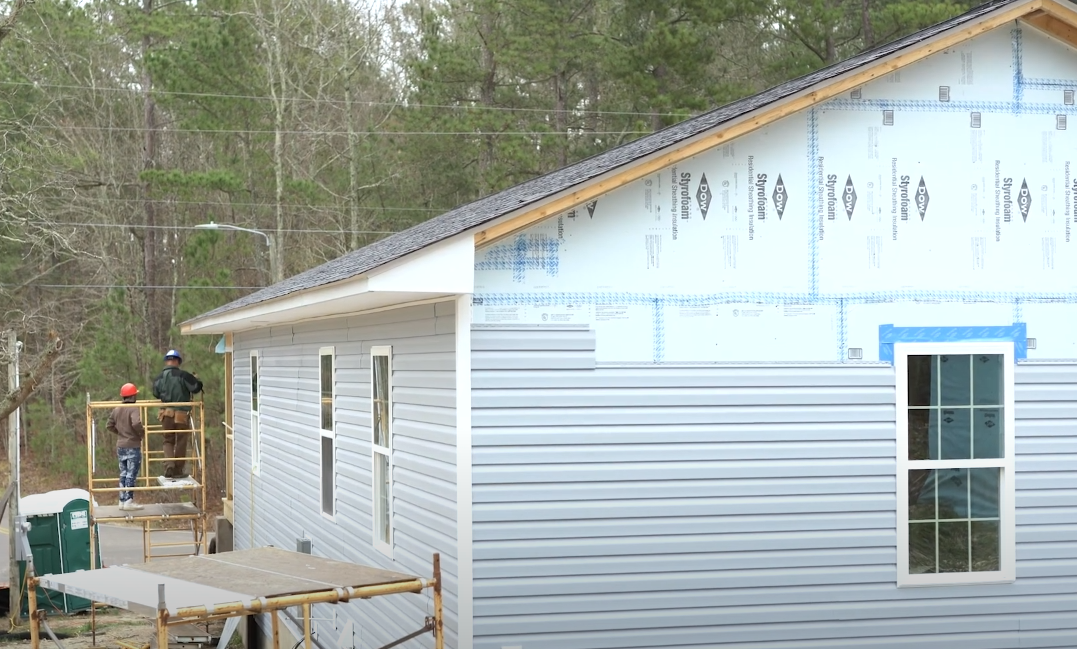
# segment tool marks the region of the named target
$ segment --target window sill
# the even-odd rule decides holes
[[[393,550],[391,545],[380,541],[375,540],[373,543],[373,548],[391,560],[393,560]]]
[[[1015,576],[999,572],[994,572],[970,577],[967,573],[944,575],[914,575],[902,577],[897,580],[897,588],[931,588],[976,586],[1010,584],[1016,582]]]

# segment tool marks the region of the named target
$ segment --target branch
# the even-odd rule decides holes
[[[0,403],[0,419],[6,418],[26,401],[47,373],[49,369],[58,357],[63,347],[62,339],[54,339],[53,345],[37,361],[36,365],[29,373],[17,390],[9,393]]]
[[[13,4],[10,12],[7,16],[0,20],[0,42],[13,31],[16,22],[20,14],[28,3],[28,0],[16,0]]]

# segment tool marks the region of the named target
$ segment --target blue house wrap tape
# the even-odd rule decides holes
[[[896,327],[890,324],[879,325],[879,360],[892,363],[894,358],[894,343],[984,342],[1013,342],[1015,360],[1027,359],[1027,328],[1025,323],[1015,323],[1007,326],[969,327]]]

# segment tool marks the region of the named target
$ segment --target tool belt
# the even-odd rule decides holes
[[[158,420],[162,422],[164,418],[169,417],[173,418],[174,423],[180,425],[186,425],[189,421],[189,414],[188,412],[171,408],[164,408],[159,411]]]

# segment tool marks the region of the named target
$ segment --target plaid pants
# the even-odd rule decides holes
[[[141,450],[137,448],[118,448],[117,453],[119,464],[120,476],[119,480],[121,488],[127,488],[134,487],[141,467],[142,457]],[[121,502],[126,502],[132,500],[134,496],[132,491],[121,491],[119,498]]]

